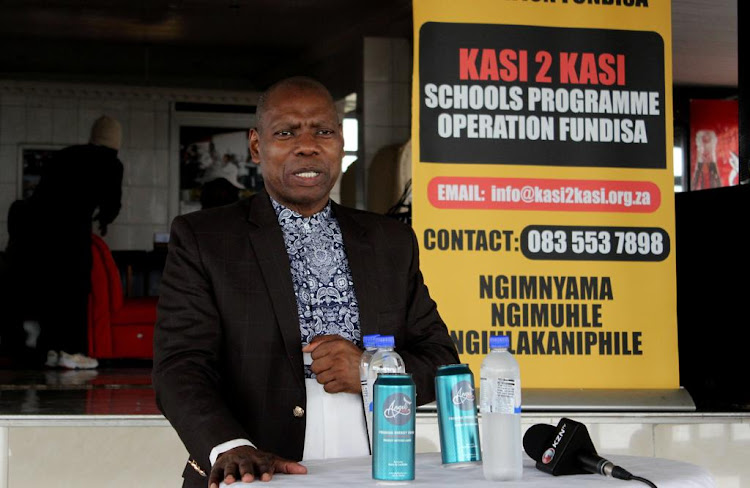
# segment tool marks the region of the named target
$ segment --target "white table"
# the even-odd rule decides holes
[[[594,487],[649,488],[646,484],[634,480],[624,481],[597,475],[571,475],[554,477],[535,469],[533,460],[525,456],[523,478],[517,481],[493,482],[484,479],[481,466],[458,469],[449,469],[442,467],[440,453],[417,454],[415,480],[407,482],[379,482],[371,478],[371,457],[306,461],[302,463],[308,468],[308,475],[274,475],[272,486],[297,487],[361,487],[391,485],[435,487],[492,487],[496,488],[535,487]],[[660,488],[714,488],[715,484],[711,474],[704,468],[691,464],[658,458],[605,455],[606,458],[636,475],[650,480]],[[233,483],[231,488],[258,487],[257,483]]]

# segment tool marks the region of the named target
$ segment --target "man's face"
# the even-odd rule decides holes
[[[252,160],[261,167],[266,190],[278,202],[302,215],[309,216],[321,210],[327,203],[330,192],[341,172],[341,160],[344,154],[342,129],[335,107],[326,95],[315,89],[289,86],[276,89],[266,101],[265,111],[257,130],[251,130],[249,143]]]

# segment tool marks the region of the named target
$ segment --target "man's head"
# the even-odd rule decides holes
[[[89,141],[91,144],[103,146],[119,151],[121,146],[122,130],[120,123],[115,119],[104,114],[95,121],[91,129],[90,139]]]
[[[256,112],[256,127],[250,131],[249,145],[252,160],[261,167],[266,190],[278,202],[306,216],[314,214],[327,204],[330,192],[341,172],[341,160],[344,154],[342,127],[331,95],[323,85],[313,79],[302,77],[284,79],[270,87],[260,98]]]

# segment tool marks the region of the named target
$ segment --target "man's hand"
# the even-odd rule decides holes
[[[275,473],[296,474],[307,474],[307,468],[296,462],[284,459],[267,452],[261,451],[249,446],[240,446],[220,454],[213,466],[209,478],[209,488],[218,488],[220,483],[230,484],[239,481],[250,483],[256,480],[270,481]]]
[[[356,345],[340,336],[336,335],[324,335],[315,337],[302,351],[311,353],[312,360],[311,369],[319,383],[323,385],[326,392],[333,393],[345,392],[352,393],[361,393],[361,387],[359,373],[359,365],[362,352]]]

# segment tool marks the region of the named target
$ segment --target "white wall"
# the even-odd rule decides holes
[[[406,142],[410,137],[411,125],[411,96],[412,56],[410,43],[406,39],[392,38],[378,38],[368,37],[364,39],[363,107],[364,141],[365,160],[369,162],[378,150],[385,145]]]
[[[363,86],[363,131],[363,156],[366,163],[365,174],[369,176],[372,160],[381,148],[394,144],[404,144],[410,139],[411,129],[411,101],[412,57],[411,46],[408,40],[396,38],[378,38],[368,37],[364,39]],[[395,196],[392,203],[396,202],[403,188],[391,190]],[[388,186],[389,181],[383,181],[378,187]]]

